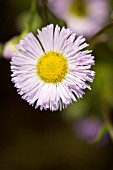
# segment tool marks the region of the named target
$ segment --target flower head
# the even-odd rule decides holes
[[[102,28],[105,24],[108,18],[109,9],[109,5],[107,0],[56,0],[49,2],[48,1],[48,6],[57,17],[64,19],[67,24],[68,28],[69,27],[79,35],[81,35],[81,34],[87,37],[91,37],[93,35]]]
[[[18,42],[19,41],[17,36],[14,37],[5,43],[3,50],[3,58],[7,60],[11,60],[12,57],[15,50],[16,50],[16,46]]]
[[[91,54],[91,51],[86,50],[82,50],[89,45],[85,43],[85,39],[82,35],[76,38],[76,34],[69,29],[63,27],[61,30],[59,26],[54,27],[52,24],[46,27],[42,28],[42,31],[38,30],[37,39],[35,37],[32,33],[27,34],[24,39],[20,41],[20,42],[17,46],[18,51],[14,53],[11,63],[11,69],[13,73],[12,76],[12,81],[14,82],[18,92],[22,97],[24,99],[31,105],[35,105],[35,108],[46,109],[44,110],[50,109],[51,111],[55,111],[59,109],[61,110],[67,107],[73,101],[77,101],[77,98],[81,98],[85,94],[84,90],[87,88],[90,89],[90,87],[87,83],[87,81],[92,82],[94,77],[94,71],[90,70],[91,66],[94,65],[94,58]]]

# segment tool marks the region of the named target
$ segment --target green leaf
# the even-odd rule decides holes
[[[102,139],[104,136],[108,131],[107,125],[105,123],[102,128],[100,130],[97,136],[94,140],[91,141],[91,143],[97,143],[102,140]]]

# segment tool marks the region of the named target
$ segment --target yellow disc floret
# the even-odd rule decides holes
[[[37,73],[42,80],[49,83],[56,83],[60,82],[64,79],[67,72],[68,72],[68,68],[67,59],[61,54],[57,52],[52,51],[47,53],[46,53],[42,56],[41,57],[38,61],[37,66],[36,64]]]

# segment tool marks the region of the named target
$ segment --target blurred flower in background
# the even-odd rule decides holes
[[[78,136],[82,139],[87,140],[87,141],[94,140],[98,134],[100,129],[101,129],[102,125],[102,123],[99,119],[99,118],[92,116],[88,116],[84,117],[80,119],[79,118],[75,125],[75,127],[74,125],[75,131],[77,135]]]
[[[86,116],[84,117],[83,117],[77,120],[73,127],[74,132],[76,136],[77,136],[81,139],[86,141],[87,142],[91,142],[95,140],[99,133],[103,125],[102,119],[101,121],[98,117],[94,116]],[[103,137],[100,142],[100,144],[107,144],[109,140],[109,139],[107,132]]]
[[[106,0],[55,0],[53,1],[49,1],[48,4],[49,7],[56,16],[60,18],[64,19],[67,24],[67,26],[71,28],[73,30],[79,35],[81,35],[81,34],[87,37],[91,37],[93,35],[102,28],[105,24],[108,18],[109,12],[109,2]]]
[[[16,52],[16,45],[17,45],[19,41],[18,36],[16,36],[14,37],[5,43],[4,47],[3,48],[3,58],[7,60],[10,60],[12,57],[15,50]]]

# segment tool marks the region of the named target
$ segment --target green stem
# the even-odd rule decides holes
[[[102,128],[100,130],[97,136],[94,140],[91,141],[91,143],[98,143],[104,136],[108,131],[108,129],[105,123]]]
[[[108,131],[110,136],[110,137],[113,143],[113,128],[112,119],[111,119],[109,106],[107,105],[105,101],[104,102],[102,98],[100,98],[100,102],[101,100],[100,105],[101,109],[103,118],[104,118],[104,124],[102,128],[100,130],[97,136],[94,140],[91,141],[91,143],[98,143]]]
[[[104,124],[100,130],[97,136],[94,140],[91,141],[91,143],[97,144],[104,136],[108,131],[110,136],[110,137],[113,143],[113,125],[111,120],[109,108],[106,104],[105,102],[102,102],[100,106],[101,106],[102,114],[102,115],[104,118]]]
[[[105,32],[109,29],[113,27],[113,21],[112,21],[109,23],[103,28],[99,31],[90,39],[89,38],[89,43],[92,47],[92,45],[97,37]]]
[[[112,120],[111,120],[109,107],[107,106],[105,102],[104,101],[101,105],[103,117],[104,117],[105,123],[110,136],[113,143],[113,127]]]
[[[34,18],[35,14],[36,16],[37,8],[37,0],[31,0],[31,7],[29,15],[28,21],[26,25],[24,30],[23,31],[21,35],[24,36],[24,35],[32,30],[32,25]]]
[[[110,135],[110,136],[113,143],[113,125],[110,118],[109,113],[105,113],[104,115],[106,126]]]
[[[41,7],[42,17],[41,15],[43,22],[43,26],[47,25],[48,24],[49,24],[48,9],[47,7],[46,0],[44,4],[43,2],[43,5]]]
[[[47,2],[47,0],[41,0],[41,6],[45,6]]]
[[[4,44],[0,43],[0,60],[2,57],[3,45]]]

